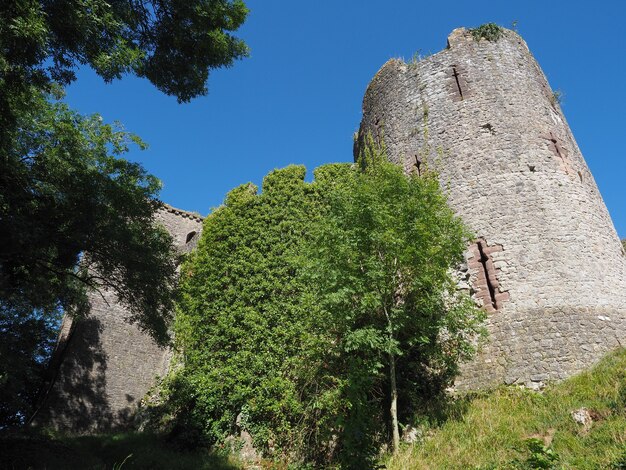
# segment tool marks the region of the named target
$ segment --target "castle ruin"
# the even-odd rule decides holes
[[[157,376],[163,377],[167,373],[172,353],[168,348],[159,347],[149,335],[125,320],[129,316],[124,306],[117,301],[113,292],[105,290],[101,294],[93,292],[89,294],[91,310],[87,317],[75,320],[68,316],[64,317],[56,349],[51,360],[50,379],[43,402],[33,421],[34,425],[43,424],[58,430],[80,433],[100,432],[126,427],[132,423],[134,411],[141,400],[155,383]],[[157,212],[156,219],[169,231],[179,252],[186,252],[194,247],[202,228],[202,218],[192,213],[180,210],[164,204]]]
[[[626,255],[593,178],[583,158],[547,80],[522,39],[513,31],[503,30],[499,40],[475,39],[469,31],[459,28],[450,34],[447,49],[413,64],[394,59],[385,64],[370,83],[363,102],[363,117],[354,154],[358,155],[368,135],[386,146],[389,158],[409,172],[437,171],[452,206],[477,236],[467,252],[466,284],[487,312],[488,341],[474,361],[464,365],[457,387],[471,390],[500,383],[532,385],[565,378],[595,363],[607,352],[626,343]],[[65,321],[55,357],[54,378],[37,421],[62,430],[77,432],[103,431],[128,424],[136,405],[155,382],[155,376],[166,374],[171,352],[160,348],[146,335],[122,319],[127,315],[110,293],[105,293],[108,303],[93,295],[91,316],[74,324]],[[157,215],[181,248],[189,250],[201,229],[201,217],[166,206]]]
[[[473,389],[500,383],[532,385],[565,378],[594,364],[602,355],[626,343],[626,255],[598,189],[564,117],[557,98],[521,36],[504,28],[496,40],[475,37],[471,31],[461,28],[450,33],[447,49],[413,64],[394,59],[387,62],[370,83],[363,102],[363,117],[354,154],[359,155],[368,134],[386,146],[388,157],[409,172],[437,171],[452,208],[461,216],[478,238],[467,252],[468,285],[488,314],[489,341],[475,360],[465,365],[456,386]]]

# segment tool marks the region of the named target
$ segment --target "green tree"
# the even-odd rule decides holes
[[[0,4],[0,128],[3,132],[17,132],[14,121],[32,95],[34,89],[48,93],[53,84],[67,85],[75,79],[74,69],[79,65],[90,65],[106,82],[130,73],[147,78],[159,89],[184,101],[206,93],[206,82],[211,69],[232,65],[233,61],[246,56],[248,51],[245,43],[231,34],[245,21],[248,11],[242,0],[112,0],[7,0]]]
[[[162,344],[168,341],[167,326],[170,319],[174,281],[174,256],[171,239],[154,221],[160,183],[140,166],[120,158],[132,141],[143,146],[140,140],[115,125],[104,124],[98,116],[82,117],[57,101],[62,95],[62,87],[74,81],[77,66],[91,66],[106,82],[130,73],[146,78],[162,91],[184,101],[205,93],[209,70],[229,65],[248,54],[246,45],[230,33],[242,24],[248,12],[241,0],[152,0],[9,0],[0,3],[0,343],[0,426],[22,422],[27,414],[61,314],[83,315],[86,311],[86,289],[111,289],[130,310],[129,321],[135,322]]]
[[[4,307],[24,311],[50,312],[59,309],[78,313],[83,311],[85,287],[114,289],[120,300],[130,307],[132,317],[162,343],[167,341],[167,321],[172,304],[171,296],[175,271],[175,260],[171,237],[154,222],[153,215],[159,203],[156,199],[160,181],[146,172],[141,166],[118,157],[133,143],[144,145],[138,138],[116,126],[104,124],[99,116],[82,117],[61,103],[51,103],[42,96],[37,103],[19,116],[20,137],[7,157],[19,163],[19,172],[0,174],[3,190],[0,194],[1,221],[5,229],[0,232],[0,298]]]
[[[436,175],[405,175],[400,167],[386,161],[382,153],[369,150],[360,162],[361,170],[352,172],[329,193],[327,213],[312,228],[312,240],[305,252],[309,284],[315,287],[321,308],[327,313],[327,327],[337,339],[333,343],[340,363],[337,372],[347,378],[344,393],[350,405],[343,424],[343,461],[349,467],[369,466],[375,450],[372,441],[380,431],[380,420],[387,415],[394,452],[399,448],[399,408],[407,412],[419,406],[418,399],[450,384],[457,371],[457,363],[471,354],[473,349],[470,338],[479,332],[482,315],[469,298],[458,293],[452,271],[460,262],[470,236],[461,221],[453,213],[439,187]]]
[[[49,356],[54,344],[55,338],[54,333],[57,329],[61,314],[57,311],[38,314],[31,311],[11,308],[0,302],[0,430],[21,424],[27,416],[37,398],[41,381],[41,375],[45,360]]]
[[[176,340],[185,367],[173,378],[174,409],[186,410],[180,417],[178,429],[198,428],[211,443],[223,443],[225,438],[234,431],[238,415],[242,427],[254,436],[256,446],[279,457],[297,448],[305,448],[297,441],[305,438],[298,423],[304,415],[312,386],[308,381],[316,368],[318,341],[311,331],[316,311],[301,301],[305,286],[296,273],[298,268],[294,254],[318,208],[317,185],[304,183],[305,169],[301,166],[291,166],[266,175],[260,195],[252,184],[247,184],[233,190],[226,197],[225,204],[206,218],[199,246],[185,264],[181,274],[181,299],[176,317]]]
[[[89,65],[107,81],[132,73],[146,77],[158,88],[184,102],[205,92],[209,69],[228,65],[248,52],[245,43],[228,33],[239,27],[248,13],[244,3],[238,0],[143,1],[127,0],[9,0],[0,4],[0,231],[2,238],[0,250],[0,300],[14,302],[17,297],[32,309],[48,308],[51,303],[65,301],[73,290],[68,269],[75,269],[79,254],[88,251],[93,259],[115,247],[113,253],[134,248],[115,227],[125,221],[146,227],[146,221],[154,211],[159,183],[138,165],[115,158],[125,151],[130,135],[101,123],[98,117],[83,118],[52,100],[62,96],[62,87],[75,80],[74,71],[78,65]],[[137,283],[127,275],[125,280],[115,273],[116,268],[101,255],[100,260],[100,283],[112,283],[133,308],[142,306],[121,285]],[[42,263],[48,266],[47,276],[32,275]],[[147,232],[146,239],[160,239],[163,235]],[[112,256],[118,266],[123,256]],[[94,232],[88,236],[84,232],[90,229]],[[163,339],[162,331],[155,336]]]
[[[468,234],[449,208],[434,176],[405,176],[401,169],[376,157],[363,170],[354,164],[328,165],[316,169],[314,182],[306,184],[304,167],[291,167],[268,174],[259,195],[250,183],[229,192],[224,204],[206,219],[197,251],[188,258],[181,273],[181,297],[176,318],[176,340],[183,366],[167,379],[163,391],[166,405],[155,414],[176,416],[169,428],[175,435],[194,429],[210,443],[220,445],[241,428],[252,434],[256,446],[270,457],[327,466],[341,461],[348,468],[369,468],[378,453],[386,427],[381,425],[394,403],[398,411],[393,427],[423,400],[442,391],[454,379],[458,361],[472,353],[471,339],[482,316],[470,300],[456,293],[451,271],[461,260]]]
[[[0,219],[2,226],[0,233],[0,377],[0,425],[19,424],[29,412],[60,316],[64,311],[80,317],[87,313],[86,290],[112,289],[130,311],[129,320],[135,322],[162,344],[168,341],[168,326],[171,316],[175,275],[175,257],[171,237],[155,223],[153,215],[158,203],[156,196],[161,184],[138,165],[117,157],[134,141],[143,145],[137,138],[114,126],[103,124],[98,116],[82,117],[61,103],[52,103],[42,96],[19,115],[20,137],[14,144],[13,151],[3,156],[14,162],[13,172],[0,172]]]

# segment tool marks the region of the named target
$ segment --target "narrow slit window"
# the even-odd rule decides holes
[[[472,255],[468,263],[468,267],[475,274],[473,289],[477,299],[481,301],[483,308],[489,313],[493,313],[499,311],[503,308],[505,302],[510,299],[510,295],[508,291],[501,289],[499,276],[500,270],[493,261],[493,254],[505,251],[501,245],[488,245],[486,241],[482,238],[475,241],[470,247],[470,251]],[[504,262],[503,253],[498,258]]]
[[[419,156],[415,155],[415,162],[414,166],[416,169],[418,176],[421,176],[422,172],[422,161],[417,157]]]
[[[491,266],[489,257],[485,254],[485,248],[482,241],[478,241],[477,245],[480,256],[479,261],[482,267],[485,276],[487,289],[488,289],[489,297],[492,307],[497,310],[496,293],[496,288],[492,281],[492,277],[495,273],[491,273]]]
[[[548,144],[550,149],[553,153],[560,161],[565,172],[565,173],[569,175],[571,169],[569,165],[569,161],[566,150],[563,147],[557,136],[552,132],[547,135],[543,137],[548,140]]]
[[[453,70],[452,74],[455,80],[459,95],[461,100],[465,99],[464,98],[463,90],[461,84],[460,76],[456,66],[453,66]]]

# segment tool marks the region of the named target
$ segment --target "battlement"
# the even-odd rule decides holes
[[[194,212],[185,211],[181,209],[176,208],[164,202],[160,202],[160,206],[162,210],[171,214],[184,218],[188,218],[200,223],[204,220],[202,216]]]

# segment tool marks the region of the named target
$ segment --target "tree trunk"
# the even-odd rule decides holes
[[[393,354],[389,354],[390,368],[391,403],[390,409],[393,438],[393,453],[395,454],[398,452],[400,443],[399,426],[397,412],[397,406],[398,394],[396,382],[395,359]]]

